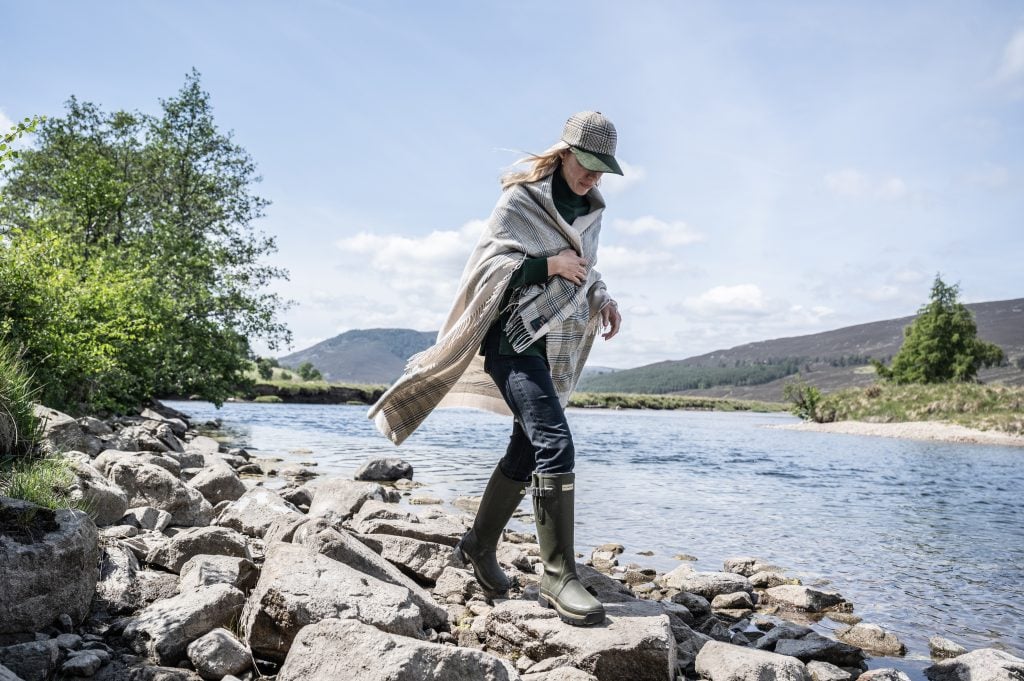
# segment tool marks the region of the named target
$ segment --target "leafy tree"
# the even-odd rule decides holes
[[[296,369],[299,375],[303,380],[308,381],[318,380],[322,379],[322,374],[311,362],[307,361],[300,364]]]
[[[786,401],[793,403],[789,411],[803,420],[816,419],[816,411],[822,400],[823,396],[818,388],[808,384],[798,377],[796,381],[788,383],[784,386],[783,396]]]
[[[999,346],[977,338],[977,326],[972,314],[959,300],[959,285],[947,285],[937,274],[931,289],[930,302],[920,308],[916,320],[904,330],[905,340],[889,367],[873,362],[880,376],[897,384],[916,383],[964,382],[975,380],[979,368],[1000,364],[1006,357]]]
[[[285,304],[264,287],[287,273],[262,261],[277,248],[273,240],[253,228],[269,203],[251,191],[260,179],[250,155],[216,127],[208,94],[201,88],[199,74],[192,70],[177,96],[161,101],[161,116],[122,111],[107,114],[94,105],[70,98],[65,115],[40,124],[37,149],[22,151],[10,171],[0,206],[0,300],[0,335],[21,349],[51,405],[77,411],[91,408],[126,409],[154,395],[197,394],[218,403],[243,386],[251,355],[249,338],[263,338],[272,349],[289,340],[288,330],[276,319]]]
[[[17,159],[22,152],[13,148],[13,143],[27,133],[31,133],[35,131],[39,123],[46,120],[46,116],[35,116],[33,117],[27,117],[22,121],[14,125],[9,132],[0,135],[0,171],[2,171],[7,161]]]
[[[266,358],[259,358],[256,363],[258,375],[265,380],[270,380],[273,376],[273,367],[270,361]]]

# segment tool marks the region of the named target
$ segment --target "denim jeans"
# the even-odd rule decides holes
[[[547,362],[542,357],[501,355],[493,344],[485,349],[485,370],[492,378],[515,417],[512,434],[505,455],[498,464],[509,479],[527,482],[533,472],[551,474],[572,472],[574,467],[574,446],[568,423],[554,387]]]

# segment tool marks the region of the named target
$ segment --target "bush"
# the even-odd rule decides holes
[[[322,374],[311,362],[307,361],[300,364],[297,368],[297,372],[304,381],[322,380]]]
[[[813,419],[818,420],[817,409],[822,400],[822,394],[819,389],[800,380],[787,384],[784,388],[784,400],[792,402],[791,413],[803,419]]]
[[[269,360],[265,358],[259,358],[256,363],[258,375],[264,380],[270,380],[273,376],[273,366]]]
[[[26,458],[32,454],[38,441],[40,430],[40,424],[34,413],[33,406],[34,391],[30,379],[13,352],[8,346],[0,341],[0,463],[5,460]]]

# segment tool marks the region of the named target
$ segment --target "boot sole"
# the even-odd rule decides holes
[[[502,598],[507,595],[511,585],[503,590],[498,590],[487,587],[480,579],[478,570],[476,564],[468,554],[463,550],[461,540],[455,549],[463,564],[471,566],[474,577],[486,596],[490,598]]]
[[[559,606],[557,601],[549,598],[542,594],[538,596],[538,601],[541,606],[545,608],[551,608],[555,610],[561,621],[567,624],[580,627],[597,625],[603,622],[605,618],[604,612],[589,613],[583,616],[565,611]]]

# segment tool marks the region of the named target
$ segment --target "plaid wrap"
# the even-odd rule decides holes
[[[588,277],[581,287],[555,276],[543,284],[527,286],[518,289],[508,303],[514,310],[506,329],[514,348],[522,349],[541,337],[546,337],[547,355],[559,399],[565,406],[578,381],[600,323],[599,311],[610,299],[595,265],[604,201],[596,188],[588,194],[593,210],[570,225],[559,214],[552,201],[550,176],[533,183],[515,185],[504,191],[465,267],[456,298],[433,346],[409,359],[404,373],[369,410],[368,417],[374,420],[377,428],[395,444],[401,444],[437,406],[464,406],[480,408],[506,415],[512,415],[492,380],[483,370],[483,357],[478,353],[485,334],[499,316],[509,280],[526,258],[551,256],[571,247],[589,262]]]

